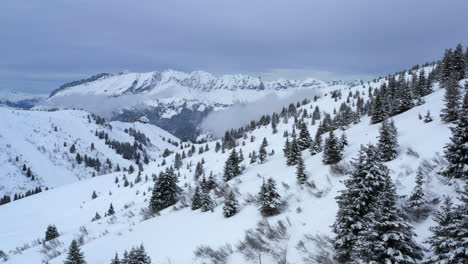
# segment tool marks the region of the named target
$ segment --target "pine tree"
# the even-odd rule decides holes
[[[252,164],[256,162],[257,160],[257,155],[255,150],[253,150],[251,155],[250,164]]]
[[[465,76],[465,60],[464,55],[463,48],[461,44],[458,44],[455,49],[452,56],[452,69],[454,74],[455,72],[457,80],[462,80]]]
[[[233,149],[225,164],[224,169],[224,176],[223,176],[225,181],[228,181],[237,176],[241,174],[241,171],[239,163],[239,159],[236,151]]]
[[[451,128],[452,136],[450,137],[450,141],[445,147],[445,157],[449,163],[446,170],[442,173],[448,177],[468,179],[468,143],[468,92],[465,93],[463,108],[460,110],[459,119],[455,127]]]
[[[297,142],[299,150],[302,151],[308,149],[311,145],[311,139],[310,134],[305,123],[306,122],[301,122],[300,127],[299,138],[298,136]]]
[[[125,254],[124,253],[124,257],[121,261],[122,264],[151,264],[151,260],[149,256],[147,254],[145,250],[143,245],[139,246],[141,247],[136,247],[131,249],[129,253]]]
[[[223,208],[223,213],[224,217],[228,218],[236,214],[238,211],[239,204],[233,191],[232,190],[228,192],[225,198],[225,202]]]
[[[110,264],[121,264],[120,260],[117,253],[116,253],[114,258],[112,259]]]
[[[198,180],[200,176],[204,173],[203,165],[199,162],[198,161],[195,169],[194,179],[197,180]]]
[[[446,49],[444,55],[443,59],[441,60],[440,67],[440,82],[443,84],[449,80],[450,76],[453,72],[452,53],[453,53],[451,49]],[[458,78],[458,76],[455,77]]]
[[[359,151],[358,156],[352,163],[354,169],[350,178],[344,181],[345,189],[336,197],[338,206],[337,216],[333,226],[333,230],[336,235],[334,243],[335,259],[340,263],[347,263],[353,260],[352,252],[354,251],[358,236],[365,226],[367,222],[364,216],[371,212],[379,194],[385,186],[385,180],[388,176],[389,171],[387,167],[380,162],[379,155],[377,148],[371,144],[365,147],[363,145]]]
[[[375,124],[380,122],[387,118],[388,116],[388,114],[385,107],[383,102],[382,101],[382,97],[379,93],[375,98],[374,102],[373,103],[371,118],[371,124]]]
[[[405,80],[404,76],[402,76],[400,81],[397,93],[398,93],[397,98],[398,96],[398,106],[397,113],[401,113],[406,111],[414,107],[413,97],[412,93],[407,84]]]
[[[75,144],[71,144],[73,145],[71,146],[69,151],[71,152],[69,153],[75,153],[76,149]]]
[[[322,160],[324,164],[334,164],[340,161],[341,160],[342,150],[341,145],[339,141],[335,136],[332,130],[329,132],[329,136],[326,140],[325,143],[323,156],[323,160]]]
[[[431,228],[432,235],[427,242],[431,245],[431,249],[434,255],[427,260],[426,263],[447,264],[454,264],[465,263],[468,257],[468,253],[466,249],[468,246],[468,242],[466,239],[468,235],[467,223],[468,215],[468,188],[465,183],[465,188],[460,199],[462,200],[462,204],[456,207],[454,207],[452,202],[449,197],[446,197],[443,204],[435,215],[433,220],[438,224]]]
[[[264,180],[260,190],[259,195],[260,212],[265,216],[270,216],[275,214],[278,212],[280,204],[281,204],[280,197],[279,193],[276,190],[276,185],[275,181],[271,178],[269,178],[265,183],[265,180]]]
[[[303,159],[301,154],[299,154],[299,156],[296,168],[296,178],[299,184],[305,184],[307,180],[307,176],[305,172],[305,167]]]
[[[445,106],[441,111],[440,116],[443,121],[448,122],[453,122],[458,119],[458,114],[460,107],[460,100],[461,98],[458,80],[455,74],[451,74],[448,79],[443,85],[445,89],[445,94],[444,98]]]
[[[70,245],[69,248],[68,255],[65,261],[64,260],[64,264],[86,264],[86,262],[83,254],[80,250],[78,243],[76,240],[73,240]]]
[[[182,167],[182,158],[180,154],[178,153],[175,154],[174,163],[174,168],[178,170],[179,169]]]
[[[421,248],[414,242],[413,238],[415,235],[412,227],[403,220],[397,206],[397,195],[393,184],[388,174],[385,174],[385,185],[383,189],[379,194],[371,212],[364,216],[366,223],[364,229],[358,234],[353,255],[356,260],[360,260],[364,263],[390,263],[413,264],[422,259],[423,256]]]
[[[57,229],[55,225],[49,225],[47,228],[45,235],[45,241],[48,241],[56,238],[59,237],[59,234]]]
[[[426,200],[424,191],[423,190],[422,185],[424,182],[423,178],[424,176],[423,172],[422,172],[421,168],[418,168],[417,174],[415,180],[416,184],[407,202],[409,211],[414,217],[416,221],[420,221],[428,212],[429,211],[428,206],[427,200]]]
[[[197,210],[197,209],[201,208],[202,204],[201,199],[201,194],[200,187],[197,185],[195,189],[194,194],[192,198],[192,202],[191,209],[193,210]]]
[[[113,206],[112,203],[111,203],[107,213],[108,216],[111,216],[115,214],[115,211]]]
[[[268,144],[266,138],[264,138],[261,145],[259,149],[259,154],[258,156],[260,163],[263,163],[265,160],[267,156],[267,152],[266,147]]]
[[[94,222],[92,221],[97,221],[97,220],[101,219],[101,216],[97,211],[94,217],[93,217],[91,221]]]
[[[390,122],[385,119],[379,129],[378,144],[378,148],[381,154],[382,161],[390,161],[396,158],[397,154],[398,142],[398,133],[395,125],[392,119]]]
[[[346,135],[345,132],[343,132],[340,139],[340,143],[342,151],[343,151],[346,146],[348,146],[348,140]]]
[[[201,211],[203,212],[212,211],[214,208],[214,204],[208,191],[202,191],[201,194]]]
[[[150,201],[150,208],[155,212],[162,210],[170,206],[174,205],[177,201],[178,195],[180,194],[181,190],[177,183],[178,182],[177,177],[174,173],[173,169],[172,168],[164,170],[166,172],[161,173],[157,179],[155,183]]]
[[[322,147],[322,140],[321,135],[318,130],[315,136],[315,137],[310,149],[311,155],[314,155],[319,153],[322,152],[323,148]]]
[[[286,139],[283,150],[284,157],[288,160],[290,148],[290,144],[289,139],[287,136]]]
[[[297,161],[301,153],[298,146],[297,141],[294,137],[290,144],[290,147],[287,159],[287,165],[292,166],[297,164]]]

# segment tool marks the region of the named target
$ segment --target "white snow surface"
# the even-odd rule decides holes
[[[284,141],[283,132],[291,129],[293,122],[291,118],[287,124],[280,121],[277,134],[272,134],[270,126],[257,129],[247,136],[255,136],[255,141],[245,140],[246,146],[242,146],[245,169],[240,176],[228,182],[230,187],[239,191],[240,212],[228,220],[222,216],[223,197],[215,198],[216,207],[213,212],[194,211],[179,204],[162,211],[160,215],[144,221],[139,211],[147,206],[153,184],[151,176],[171,165],[174,155],[167,157],[167,166],[159,166],[160,159],[144,167],[143,175],[148,175],[149,180],[135,184],[133,188],[122,186],[123,171],[74,182],[69,174],[60,173],[60,167],[38,154],[35,146],[28,146],[27,138],[43,146],[41,139],[54,132],[46,130],[35,133],[37,119],[45,119],[50,128],[54,124],[68,131],[62,136],[66,138],[75,130],[84,130],[76,135],[75,139],[98,141],[88,131],[95,131],[92,127],[80,128],[74,122],[86,122],[81,111],[63,111],[51,113],[2,110],[1,115],[8,115],[10,121],[2,121],[0,142],[24,148],[21,152],[23,156],[33,155],[39,169],[44,161],[43,169],[52,174],[52,183],[70,183],[53,189],[0,207],[0,249],[8,252],[10,259],[5,263],[40,263],[46,256],[40,252],[42,246],[32,241],[43,237],[48,224],[55,224],[60,233],[58,250],[61,254],[49,260],[51,264],[63,263],[69,243],[83,233],[83,227],[87,230],[82,249],[89,264],[109,263],[117,251],[121,257],[123,251],[143,243],[153,262],[158,264],[167,263],[177,264],[202,263],[200,259],[194,258],[194,250],[200,245],[208,245],[215,248],[230,243],[235,246],[247,229],[255,227],[262,218],[256,205],[247,202],[249,195],[257,195],[263,178],[271,177],[276,180],[279,193],[288,206],[281,214],[266,219],[271,223],[288,218],[291,222],[289,239],[284,246],[288,247],[287,258],[290,263],[303,263],[301,254],[295,247],[305,234],[322,234],[332,236],[331,228],[337,211],[336,196],[343,187],[342,181],[348,177],[332,174],[329,166],[322,163],[322,154],[311,156],[308,150],[303,152],[308,179],[316,188],[297,185],[294,167],[287,167],[282,151]],[[425,103],[393,118],[399,131],[399,153],[396,159],[387,163],[399,195],[408,195],[413,188],[417,167],[423,162],[428,162],[435,166],[434,170],[428,173],[424,189],[436,199],[444,195],[455,196],[456,182],[449,185],[444,177],[438,175],[443,148],[450,138],[449,126],[440,120],[439,113],[443,105],[443,91],[436,86],[434,93],[424,98]],[[193,173],[195,164],[203,159],[206,174],[213,173],[221,184],[224,163],[230,153],[214,152],[215,142],[209,142],[210,151],[184,159],[179,179],[179,185],[190,198],[194,186]],[[361,144],[376,143],[379,125],[369,125],[369,117],[345,130],[349,143],[344,152],[344,161],[348,162],[355,156]],[[343,97],[336,101],[327,94],[315,102],[302,106],[310,112],[318,105],[321,111],[331,112],[346,100],[347,92],[359,90],[367,96],[368,84],[351,87],[341,86]],[[258,150],[264,136],[268,141],[267,152],[275,151],[263,164],[249,164],[248,153]],[[429,235],[428,229],[434,222],[429,218],[421,223],[413,223],[418,236],[417,241],[422,243]],[[97,211],[103,216],[112,201],[117,215],[90,222]],[[114,78],[145,81],[153,74],[125,74]],[[181,77],[190,79],[191,75],[172,72],[163,74],[162,80]],[[418,113],[425,114],[428,109],[435,120],[427,124],[418,119]],[[230,257],[230,263],[249,263],[236,253]],[[122,93],[122,86],[108,87],[106,94]],[[212,77],[208,74],[198,74],[203,81],[196,79],[204,84]],[[308,122],[308,129],[313,136],[318,126]],[[137,176],[137,172],[126,177],[132,182]],[[264,263],[276,263],[265,255]],[[408,155],[410,148],[420,156]],[[98,198],[90,199],[93,191],[98,194]],[[94,87],[80,87],[89,91],[94,91]],[[81,144],[80,149],[89,146],[88,142]],[[17,126],[19,127],[5,131],[5,127]],[[113,123],[114,129],[124,124]],[[49,166],[58,167],[56,174]],[[370,83],[374,87],[378,87],[380,83]],[[119,177],[119,185],[113,182]],[[236,79],[232,76],[223,80]]]
[[[77,153],[100,159],[103,164],[108,157],[114,164],[119,164],[122,169],[136,162],[124,159],[95,135],[95,130],[107,132],[112,139],[133,144],[134,138],[123,131],[131,127],[144,133],[150,138],[152,144],[146,148],[151,158],[157,159],[165,148],[172,150],[177,149],[174,145],[162,140],[163,136],[176,142],[180,140],[167,132],[151,124],[135,123],[111,122],[112,129],[106,126],[98,125],[93,121],[88,123],[88,113],[80,110],[38,111],[17,110],[0,107],[0,166],[2,170],[0,177],[0,196],[18,193],[23,193],[38,186],[53,188],[91,177],[94,170],[75,163],[76,154],[70,153],[69,149],[74,142]],[[32,181],[21,169],[24,164],[30,168],[36,179]],[[95,146],[95,151],[90,150],[92,142]]]

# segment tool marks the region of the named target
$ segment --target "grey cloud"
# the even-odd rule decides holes
[[[202,69],[216,74],[241,72],[246,73],[272,72],[276,69],[288,69],[292,71],[328,72],[337,77],[375,75],[393,72],[417,63],[438,59],[445,48],[454,46],[459,42],[467,44],[468,29],[467,0],[440,1],[436,0],[392,1],[367,0],[357,1],[340,0],[320,1],[301,0],[281,1],[262,0],[250,1],[244,0],[230,1],[208,0],[199,1],[187,0],[148,0],[134,1],[112,0],[43,1],[7,0],[2,2],[0,13],[0,30],[2,37],[0,45],[0,88],[36,91],[50,90],[57,87],[60,82],[70,81],[75,78],[58,77],[101,72],[118,72],[123,70],[140,71],[162,70],[168,68],[186,71]],[[26,77],[35,72],[58,76],[56,80],[44,80]],[[24,76],[10,75],[5,70],[24,73]]]

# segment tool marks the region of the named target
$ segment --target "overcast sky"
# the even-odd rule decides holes
[[[219,75],[226,73],[245,73],[272,79],[280,77],[302,79],[308,76],[326,80],[364,78],[393,72],[425,61],[438,59],[445,48],[454,47],[458,42],[468,44],[468,1],[464,0],[325,0],[163,0],[50,0],[44,1],[2,0],[0,4],[0,89],[38,93],[46,93],[65,82],[82,78],[99,72],[142,71],[163,70],[169,68],[182,71],[203,70]]]

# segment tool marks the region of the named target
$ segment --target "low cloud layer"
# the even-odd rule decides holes
[[[306,98],[312,100],[315,95],[321,95],[320,89],[301,89],[285,96],[280,96],[274,93],[270,93],[261,99],[250,103],[236,104],[224,110],[212,112],[202,121],[201,126],[202,129],[210,131],[214,136],[219,137],[223,136],[225,131],[232,128],[238,128],[247,124],[252,120],[258,120],[263,115],[281,111],[282,107],[289,105],[291,103],[295,103]]]
[[[147,96],[137,95],[126,95],[118,97],[109,97],[102,95],[79,95],[77,94],[72,96],[60,96],[54,97],[42,103],[36,108],[52,109],[50,108],[80,109],[97,114],[107,119],[109,119],[116,114],[119,109],[126,108],[138,108],[142,107],[141,101],[149,99]]]

